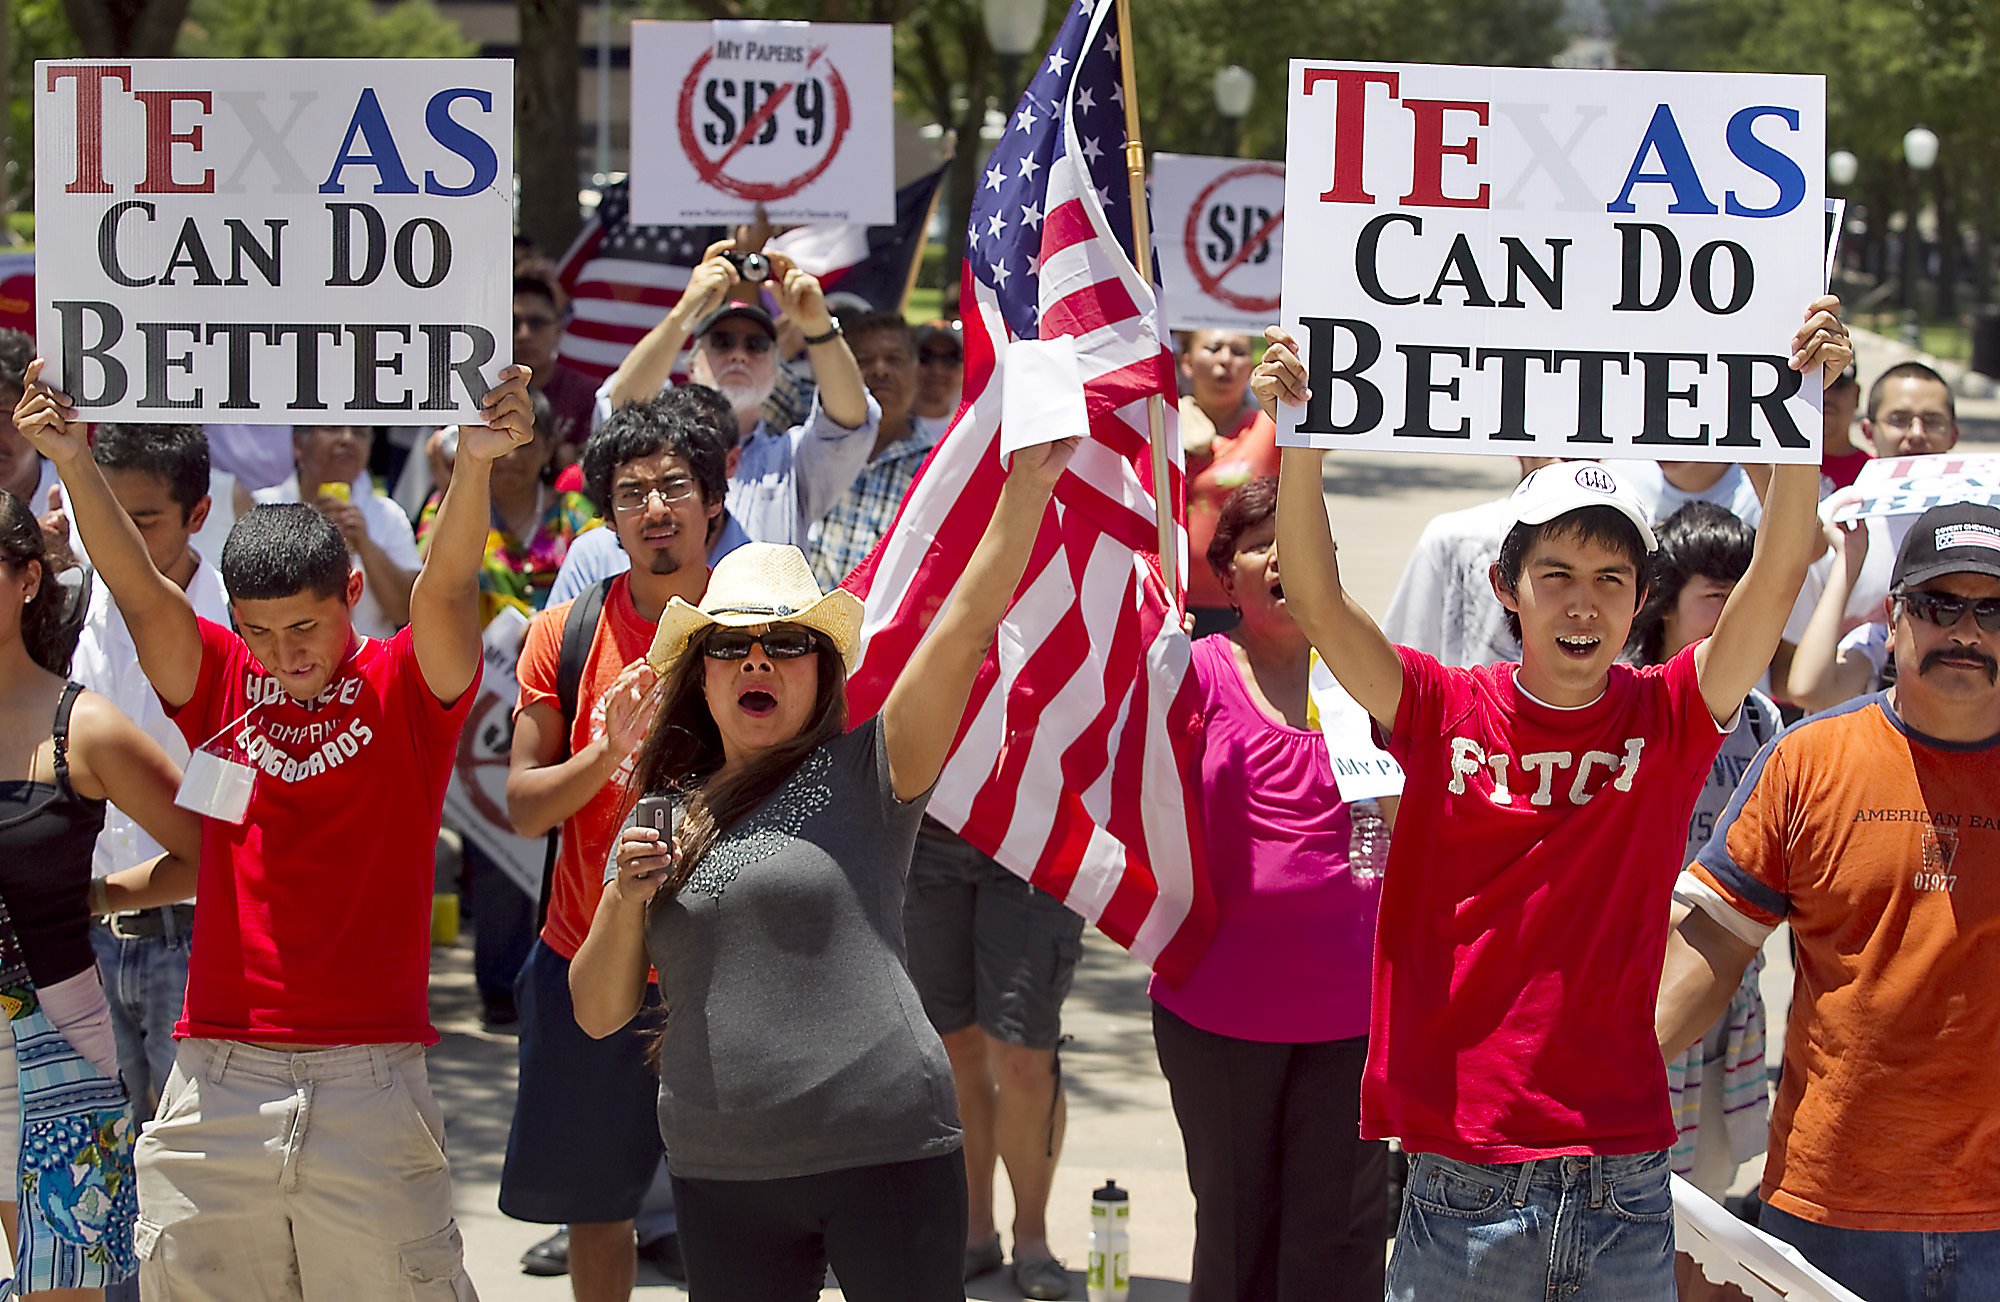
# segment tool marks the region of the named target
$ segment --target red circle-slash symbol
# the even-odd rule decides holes
[[[837,69],[826,63],[826,76],[833,98],[835,117],[833,131],[825,156],[808,170],[792,178],[766,183],[730,177],[724,170],[792,93],[798,83],[786,83],[766,98],[721,156],[711,159],[703,149],[693,126],[695,99],[713,51],[704,51],[691,69],[681,91],[678,115],[681,146],[703,183],[732,196],[754,203],[769,203],[789,198],[820,177],[838,155],[853,116],[847,88]]]
[[[1260,313],[1276,312],[1281,303],[1277,296],[1261,297],[1241,294],[1225,287],[1221,282],[1246,261],[1275,234],[1283,219],[1283,208],[1249,239],[1243,242],[1229,262],[1212,274],[1207,269],[1199,247],[1199,226],[1212,198],[1219,189],[1233,181],[1253,176],[1271,176],[1283,181],[1283,167],[1273,162],[1249,163],[1223,172],[1203,190],[1189,210],[1184,229],[1184,252],[1193,274],[1205,293],[1241,311]]]

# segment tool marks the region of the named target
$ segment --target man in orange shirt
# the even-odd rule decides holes
[[[1681,879],[1655,1024],[1665,1053],[1682,1052],[1722,1010],[1751,956],[1781,921],[1792,926],[1798,973],[1762,1191],[1760,1227],[1795,1246],[1820,1269],[1871,1302],[1937,1298],[2000,1299],[2000,1094],[1990,1085],[2000,1033],[2000,799],[2000,508],[1969,504],[1934,508],[1915,522],[1896,561],[1889,601],[1897,685],[1803,720],[1761,751],[1709,843]]]

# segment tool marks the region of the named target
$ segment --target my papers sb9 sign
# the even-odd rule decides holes
[[[1817,462],[1821,434],[1820,387],[1787,368],[1789,339],[1822,289],[1824,90],[1823,78],[1294,62],[1290,69],[1282,320],[1303,346],[1312,400],[1279,413],[1282,444],[1536,455],[1765,462]]]
[[[511,358],[512,66],[499,60],[135,60],[36,65],[37,238],[41,289],[36,328],[49,379],[93,419],[300,423],[437,424],[476,417],[479,399]]]

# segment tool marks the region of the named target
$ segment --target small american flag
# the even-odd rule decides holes
[[[1021,587],[970,701],[958,743],[928,810],[1018,875],[1060,899],[1172,981],[1192,970],[1214,927],[1202,858],[1199,811],[1188,793],[1200,723],[1186,635],[1160,578],[1147,418],[1148,395],[1174,395],[1172,357],[1161,332],[1153,283],[1134,266],[1115,0],[1075,1],[983,172],[968,231],[965,401],[883,541],[847,582],[866,599],[863,656],[848,684],[853,719],[870,717],[955,587],[992,514],[1006,474],[999,457],[1003,358],[1010,341],[1071,336],[1079,354],[1091,431],[1057,489]],[[1171,425],[1162,433],[1172,457],[1172,532],[1185,556],[1179,441]]]
[[[596,214],[558,264],[558,280],[572,300],[572,312],[557,348],[560,361],[601,383],[679,299],[707,246],[731,233],[720,226],[635,226],[630,224],[627,181],[607,185]],[[945,169],[940,168],[906,185],[897,193],[897,221],[891,226],[867,227],[825,222],[794,228],[772,241],[771,248],[786,250],[830,292],[839,289],[858,294],[877,308],[899,309],[910,269],[923,248],[923,229]]]

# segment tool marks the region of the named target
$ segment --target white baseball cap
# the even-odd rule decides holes
[[[1531,525],[1545,524],[1571,512],[1594,506],[1608,507],[1621,513],[1637,528],[1648,554],[1657,550],[1657,542],[1644,506],[1632,489],[1605,465],[1589,461],[1564,461],[1538,468],[1520,481],[1511,498],[1517,523]]]

